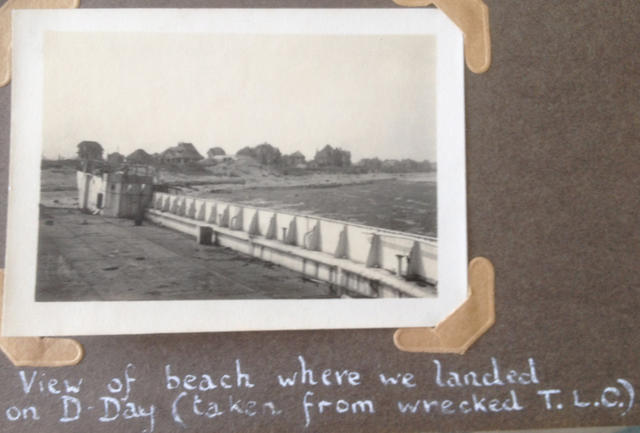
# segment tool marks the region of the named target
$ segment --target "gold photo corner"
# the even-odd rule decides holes
[[[7,0],[0,8],[0,87],[7,85],[11,78],[11,13],[13,9],[47,9],[70,8],[77,8],[81,0]]]
[[[462,354],[483,334],[495,323],[494,288],[494,267],[488,259],[480,257],[472,260],[469,265],[469,295],[466,301],[455,311],[435,327],[398,329],[394,334],[394,343],[399,350],[411,352],[440,353],[451,353]],[[489,68],[491,63],[491,50],[488,6],[481,0],[393,0],[398,6],[417,7],[434,5],[444,12],[460,29],[464,36],[465,59],[468,69],[477,74],[485,73]]]
[[[394,343],[399,350],[410,352],[445,353],[464,354],[469,347],[495,323],[495,273],[493,265],[488,259],[481,257],[472,259],[469,265],[469,294],[465,302],[450,315],[434,327],[410,328],[402,328],[397,330],[394,335]]]
[[[58,367],[76,365],[81,361],[84,355],[84,350],[81,344],[72,339],[66,338],[28,337],[0,337],[0,348],[10,361],[16,366],[43,367]],[[4,270],[0,268],[0,300],[2,299],[2,291],[4,283]],[[0,314],[2,305],[0,301]]]
[[[409,7],[416,7],[427,6],[432,4],[444,12],[456,25],[462,32],[464,36],[464,44],[465,58],[467,66],[473,73],[480,74],[485,72],[489,69],[491,62],[491,50],[489,20],[489,13],[488,8],[482,0],[393,0],[397,5]]]

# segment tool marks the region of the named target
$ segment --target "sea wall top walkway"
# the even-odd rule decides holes
[[[338,259],[346,259],[367,268],[377,268],[410,280],[414,279],[427,282],[432,285],[437,285],[437,242],[434,238],[373,227],[316,216],[295,214],[289,212],[236,204],[214,199],[207,199],[164,193],[154,193],[151,207],[156,210],[192,220],[215,225],[228,230],[243,232],[250,238],[259,238],[301,248],[305,250],[322,252]],[[196,227],[193,234],[197,236]]]

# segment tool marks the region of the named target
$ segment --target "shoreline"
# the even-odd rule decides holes
[[[169,188],[178,190],[201,197],[211,194],[220,194],[237,192],[262,190],[266,191],[298,189],[323,189],[336,188],[344,186],[367,185],[387,181],[425,182],[436,183],[436,172],[429,173],[377,173],[355,174],[340,174],[332,173],[297,176],[268,176],[260,178],[248,177],[239,179],[231,179],[228,183],[221,180],[211,182],[200,180],[189,182],[171,181]]]
[[[401,174],[374,173],[358,174],[317,173],[301,176],[265,176],[245,178],[243,183],[239,183],[237,178],[230,178],[235,184],[225,184],[221,178],[213,178],[213,184],[202,178],[184,182],[173,178],[173,186],[164,191],[203,199],[210,198],[267,208],[293,212],[432,237],[437,237],[437,216],[436,172]],[[75,170],[49,173],[44,169],[39,204],[53,208],[78,208],[78,195],[75,183]]]

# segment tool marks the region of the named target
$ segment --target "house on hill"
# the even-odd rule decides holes
[[[214,157],[221,156],[225,156],[226,152],[220,147],[213,147],[207,151],[207,158],[212,159],[217,159]]]
[[[162,162],[181,165],[189,163],[193,163],[203,159],[203,158],[199,153],[192,143],[180,142],[177,146],[171,147],[162,152],[161,157]]]
[[[152,164],[153,160],[152,156],[142,149],[137,149],[126,157],[126,161],[129,163],[138,164]]]

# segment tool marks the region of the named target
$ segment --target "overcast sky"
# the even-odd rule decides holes
[[[267,141],[286,153],[300,151],[309,159],[326,143],[351,151],[353,162],[365,157],[426,159],[435,160],[435,37],[424,35],[247,35],[92,33],[48,32],[45,38],[44,157],[75,156],[77,143],[83,140],[99,141],[108,153],[118,151],[126,155],[140,147],[152,154],[182,141],[192,142],[203,155],[210,147],[219,146],[229,153]]]

